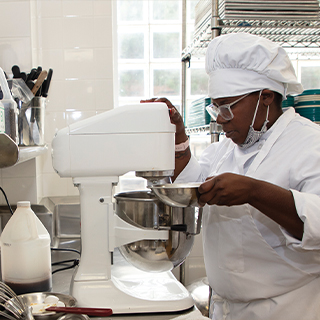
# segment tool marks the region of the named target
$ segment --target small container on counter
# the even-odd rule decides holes
[[[2,280],[14,290],[17,295],[21,294],[35,292],[46,292],[51,291],[52,287],[51,259],[50,240],[50,236],[48,232],[31,208],[29,201],[22,201],[17,203],[17,208],[5,227],[1,235],[0,241],[1,251],[1,266]]]

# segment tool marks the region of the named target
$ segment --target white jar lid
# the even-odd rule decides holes
[[[30,201],[20,201],[18,202],[17,203],[17,207],[30,207]]]

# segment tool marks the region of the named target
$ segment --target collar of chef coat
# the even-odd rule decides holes
[[[266,157],[274,144],[278,139],[295,116],[295,112],[294,108],[290,107],[282,114],[267,132],[263,136],[261,141],[261,139],[256,143],[259,149],[259,141],[261,144],[260,151],[254,159],[247,172],[247,175],[251,176],[256,170],[265,157]]]
[[[266,131],[255,144],[248,148],[244,149],[240,147],[238,146],[240,145],[235,145],[233,153],[233,157],[234,165],[238,168],[238,172],[236,173],[242,174],[246,174],[255,157],[262,148],[264,145],[266,141],[270,136],[274,130],[274,125]]]
[[[255,171],[263,160],[267,155],[275,142],[280,136],[294,116],[295,116],[295,112],[293,108],[289,108],[282,114],[266,133],[263,134],[259,140],[252,146],[246,149],[241,148],[230,140],[228,142],[234,145],[220,160],[216,168],[217,172],[221,170],[219,169],[226,166],[231,166],[236,174],[249,175],[249,176],[253,175]]]

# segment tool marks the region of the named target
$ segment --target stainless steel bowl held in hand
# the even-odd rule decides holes
[[[197,182],[193,183],[180,184],[178,183],[157,185],[150,186],[152,190],[159,199],[166,204],[170,206],[178,207],[182,208],[191,207],[195,207],[199,206],[198,203],[198,188],[201,183]]]
[[[138,241],[122,246],[119,249],[123,256],[134,266],[142,270],[150,272],[159,272],[168,271],[178,266],[183,262],[190,252],[192,248],[194,240],[194,235],[200,233],[202,214],[202,208],[194,207],[181,208],[168,206],[159,200],[151,191],[139,191],[125,192],[115,195],[116,203],[116,214],[125,221],[137,227],[151,229],[165,229],[169,230],[169,239],[165,241],[159,240],[146,240]]]

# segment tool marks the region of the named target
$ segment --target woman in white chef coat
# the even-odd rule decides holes
[[[220,36],[210,42],[206,56],[206,70],[209,76],[209,94],[213,102],[212,112],[228,138],[211,145],[205,150],[199,162],[191,155],[182,117],[166,98],[144,100],[141,102],[164,101],[170,109],[171,121],[176,124],[176,167],[174,179],[176,183],[183,182],[205,181],[199,188],[199,204],[209,204],[208,213],[203,216],[203,234],[204,256],[207,276],[214,293],[212,298],[214,305],[213,319],[263,320],[307,320],[320,319],[320,127],[295,113],[293,107],[282,112],[281,101],[289,94],[299,94],[304,90],[297,80],[293,67],[284,49],[269,40],[248,34],[240,33]]]

